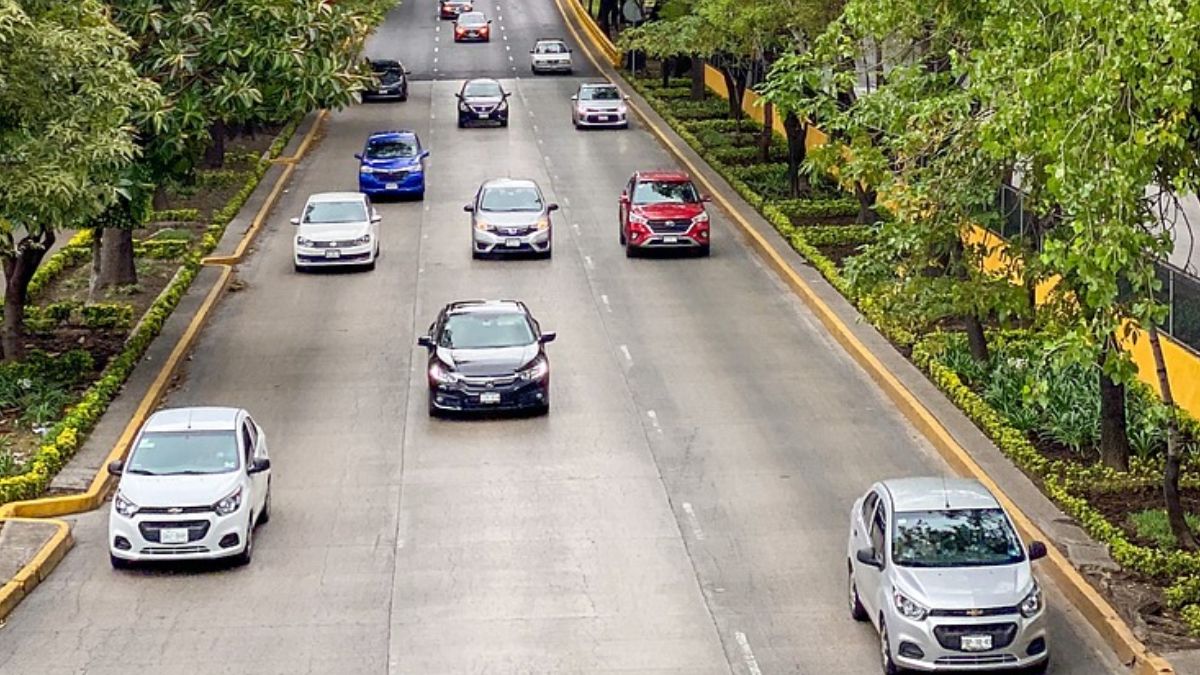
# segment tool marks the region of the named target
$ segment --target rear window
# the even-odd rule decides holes
[[[535,48],[536,53],[543,54],[559,54],[566,53],[567,51],[566,45],[560,42],[551,42],[547,43],[538,43]]]

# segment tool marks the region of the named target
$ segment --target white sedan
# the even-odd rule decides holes
[[[530,67],[533,74],[550,72],[571,73],[573,68],[571,50],[562,39],[540,39],[535,44],[534,48],[530,50]]]
[[[294,241],[294,267],[298,271],[319,267],[348,266],[362,266],[369,270],[374,269],[379,252],[379,223],[381,219],[367,195],[354,192],[313,193],[308,199],[301,217],[291,219],[292,224],[298,227]]]
[[[108,544],[113,568],[125,568],[136,562],[228,558],[241,565],[252,561],[254,528],[270,519],[270,465],[265,434],[244,409],[217,407],[194,407],[158,411],[146,421],[135,440],[128,459],[111,462],[107,470],[120,478],[110,513]]]

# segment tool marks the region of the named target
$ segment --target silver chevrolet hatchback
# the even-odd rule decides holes
[[[1044,671],[1049,662],[1043,594],[1031,570],[1031,562],[1047,555],[1044,543],[1034,541],[1025,548],[1009,517],[991,493],[978,480],[931,478],[894,479],[877,483],[852,506],[847,558],[849,607],[853,619],[872,622],[879,632],[882,669],[888,675],[908,671],[1032,669],[1035,673]]]

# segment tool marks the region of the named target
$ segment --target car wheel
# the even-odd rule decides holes
[[[1048,671],[1050,663],[1050,658],[1047,656],[1043,661],[1024,670],[1025,675],[1043,675]]]
[[[480,260],[484,259],[485,255],[484,253],[472,247],[472,258],[476,260]]]
[[[710,244],[704,244],[699,247],[697,254],[700,257],[709,257],[711,252]]]
[[[619,230],[619,242],[622,246],[626,245],[626,237],[623,228]]]
[[[547,416],[550,412],[550,402],[549,401],[535,408],[534,409],[534,416]]]
[[[254,535],[254,522],[252,518],[246,530],[246,541],[242,551],[232,557],[232,561],[235,566],[244,566],[250,564],[253,557]]]
[[[376,268],[376,259],[372,257],[372,260],[364,265],[365,271],[374,271]]]
[[[293,268],[294,266],[294,271],[297,273],[301,273],[305,271],[303,267],[303,266],[294,263]]]
[[[886,624],[881,620],[879,633],[880,637],[881,667],[884,675],[900,675],[904,672],[894,661],[892,655],[889,636]]]
[[[132,568],[134,563],[131,561],[121,558],[110,553],[110,563],[112,568],[116,570],[126,570]]]
[[[430,418],[438,418],[442,417],[442,411],[436,407],[434,401],[432,392],[429,393],[428,400],[428,414]]]
[[[627,258],[633,258],[637,257],[639,251],[638,251],[637,247],[627,242],[625,245],[625,254]]]
[[[848,589],[848,598],[851,616],[855,621],[862,622],[868,620],[868,615],[859,597],[852,569],[848,563],[847,585]]]
[[[461,129],[465,127],[466,126],[465,122],[463,118],[459,117],[457,121],[457,127]]]
[[[262,525],[268,523],[271,517],[271,484],[269,478],[267,484],[267,489],[264,501],[264,505],[262,510],[258,517],[256,525]]]
[[[500,126],[504,128],[507,128],[509,123],[508,119],[507,118],[500,121]]]

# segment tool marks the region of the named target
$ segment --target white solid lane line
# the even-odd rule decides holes
[[[746,636],[743,632],[737,631],[735,635],[736,640],[741,650],[744,662],[751,675],[762,675],[762,672],[757,663]]]
[[[688,518],[690,527],[695,538],[699,541],[705,540],[705,536],[691,503],[687,502],[683,502],[682,507]]]

